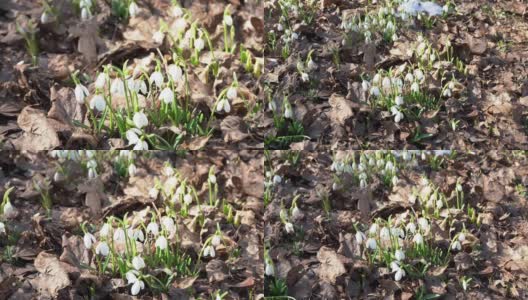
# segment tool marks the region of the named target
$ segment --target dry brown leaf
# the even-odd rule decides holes
[[[320,279],[327,282],[331,284],[336,284],[336,278],[346,273],[345,267],[341,260],[334,250],[328,247],[323,246],[317,254],[317,259],[321,264],[317,270]]]

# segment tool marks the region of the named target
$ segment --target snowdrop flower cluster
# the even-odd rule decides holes
[[[346,37],[343,41],[343,45],[347,43],[347,39],[351,32],[358,33],[362,35],[366,43],[369,43],[373,41],[373,34],[378,33],[386,40],[391,41],[395,41],[398,39],[397,30],[399,25],[397,21],[397,17],[395,9],[391,3],[387,3],[378,9],[368,13],[363,17],[359,17],[355,15],[348,17],[344,15],[342,19],[341,28],[346,32]]]
[[[386,185],[394,185],[398,184],[399,162],[396,157],[391,152],[381,151],[375,151],[371,152],[362,152],[359,156],[359,163],[356,163],[356,157],[353,153],[342,158],[335,157],[330,170],[336,173],[336,186],[342,186],[341,181],[347,176],[352,176],[354,182],[362,189],[366,188],[373,177],[379,177]]]

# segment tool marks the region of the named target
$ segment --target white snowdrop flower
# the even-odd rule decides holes
[[[424,231],[428,231],[430,227],[429,223],[428,223],[427,219],[426,219],[422,217],[423,218],[419,218],[417,222],[418,222],[419,227]]]
[[[209,182],[213,183],[211,184],[216,184],[217,180],[216,176],[214,174],[210,174],[208,178]]]
[[[231,86],[227,91],[226,94],[227,98],[231,100],[235,100],[237,97],[237,91],[236,87]]]
[[[416,231],[416,226],[415,224],[411,222],[412,223],[407,224],[406,226],[406,230],[412,233],[413,235]]]
[[[164,88],[166,89],[163,89],[159,96],[160,99],[166,104],[171,104],[173,101],[174,103],[174,94],[172,90],[168,87]]]
[[[167,67],[167,72],[171,77],[174,82],[178,82],[182,80],[183,76],[183,71],[181,67],[177,65],[173,64],[172,64]]]
[[[412,241],[417,244],[422,244],[423,242],[423,237],[420,233],[416,233],[418,234],[415,234]]]
[[[98,89],[103,89],[106,85],[106,84],[109,79],[108,75],[105,73],[103,72],[98,75],[94,84],[95,88]]]
[[[392,185],[395,186],[397,185],[398,181],[398,177],[397,176],[393,176],[392,179]]]
[[[184,13],[182,8],[178,6],[174,6],[172,9],[172,15],[177,18],[182,17]]]
[[[146,141],[142,141],[140,140],[139,142],[134,145],[133,150],[139,151],[148,150],[149,150],[148,143]]]
[[[451,89],[447,88],[446,88],[442,94],[443,96],[447,97],[451,97],[452,95]]]
[[[365,179],[361,179],[360,182],[360,187],[361,189],[365,189],[367,187],[367,183]]]
[[[274,276],[274,268],[272,264],[266,263],[265,270],[265,274],[268,276]]]
[[[153,199],[157,199],[157,198],[159,194],[159,190],[155,187],[153,187],[149,189],[149,193],[148,193],[150,198]]]
[[[393,22],[390,19],[386,26],[386,28],[388,31],[392,31],[395,30],[395,26]]]
[[[386,241],[390,240],[390,232],[388,228],[387,227],[383,227],[380,231],[380,236],[381,240]]]
[[[411,87],[411,91],[414,93],[418,93],[420,90],[419,84],[417,82],[413,82],[415,83],[412,83]]]
[[[381,95],[381,91],[380,90],[377,86],[373,86],[370,90],[370,94],[376,97],[379,97]]]
[[[291,36],[293,40],[297,40],[298,38],[298,34],[296,32],[292,32]]]
[[[399,35],[398,37],[397,33],[393,33],[392,38],[391,36],[392,41],[397,41],[399,39]]]
[[[157,44],[159,44],[163,43],[163,42],[165,35],[162,31],[156,31],[153,35],[152,37],[153,41]]]
[[[224,19],[223,20],[225,25],[230,26],[234,25],[233,24],[233,20],[231,16],[229,15],[224,15]]]
[[[138,128],[140,129],[148,125],[148,120],[146,115],[142,112],[136,112],[133,117],[133,123],[135,124],[136,128]]]
[[[171,233],[173,233],[176,229],[174,221],[171,217],[167,216],[163,216],[161,220],[162,227],[166,230]]]
[[[190,205],[192,203],[192,199],[193,200],[191,195],[190,194],[186,194],[184,197],[184,202],[186,205]]]
[[[148,235],[149,232],[155,236],[157,236],[159,233],[159,228],[158,224],[154,222],[150,222],[147,226],[146,230]]]
[[[291,105],[287,104],[285,106],[284,113],[284,117],[290,119],[293,117],[293,111]]]
[[[158,71],[154,71],[150,76],[149,81],[152,85],[152,81],[158,88],[161,88],[163,84],[164,80],[162,73]]]
[[[294,227],[292,223],[290,222],[286,222],[285,227],[286,232],[290,234],[294,232]]]
[[[278,175],[274,175],[273,179],[273,183],[276,185],[281,183],[282,181],[282,177]]]
[[[305,82],[309,81],[309,77],[308,73],[304,72],[302,72],[301,75],[301,79],[304,83]]]
[[[138,279],[136,275],[139,273],[135,270],[130,270],[125,274],[128,284],[130,284],[135,283]]]
[[[0,222],[0,234],[6,234],[5,224],[2,222]]]
[[[167,249],[168,245],[168,243],[167,239],[163,236],[160,236],[156,239],[155,246],[161,250],[163,250]]]
[[[101,228],[99,232],[99,236],[102,237],[107,237],[109,234],[111,227],[109,224],[105,223]]]
[[[195,39],[194,43],[194,47],[199,53],[203,48],[204,50],[205,45],[205,41],[201,38],[196,38],[198,39]]]
[[[405,253],[400,249],[399,249],[395,251],[395,258],[399,261],[401,261],[405,259]]]
[[[120,242],[125,241],[125,231],[121,228],[117,228],[114,232],[113,236],[113,240],[117,242]]]
[[[377,223],[373,223],[370,227],[369,230],[369,234],[373,235],[377,233],[379,227]]]
[[[370,83],[368,81],[364,80],[362,82],[362,88],[364,91],[368,91],[370,86]]]
[[[104,111],[104,110],[106,107],[106,102],[103,96],[101,95],[94,95],[91,100],[90,103],[90,107],[93,111],[94,108],[99,111]]]
[[[270,103],[269,101],[268,106],[269,110],[274,111],[276,111],[277,107],[276,102],[274,100],[270,100]]]
[[[422,55],[425,51],[427,47],[427,44],[425,42],[421,42],[417,47],[416,50],[419,55]]]
[[[278,23],[277,26],[277,31],[281,32],[282,30],[283,32],[284,28],[282,24],[283,23]]]
[[[82,104],[83,104],[86,97],[89,96],[89,92],[87,88],[83,85],[81,84],[77,84],[74,91],[75,96],[77,103]]]
[[[462,242],[466,240],[466,237],[464,233],[460,233],[458,237],[458,239],[461,243]]]
[[[442,203],[444,202],[440,199],[436,201],[436,207],[437,209],[441,209],[442,208],[444,203]]]
[[[461,251],[460,250],[462,249],[460,241],[456,240],[452,245],[452,249],[455,250]]]
[[[187,26],[187,21],[183,18],[178,18],[174,24],[174,28],[176,31],[176,33],[180,33],[184,32]]]
[[[373,79],[373,84],[375,85],[379,84],[381,80],[381,76],[380,74],[376,74]]]
[[[59,172],[55,172],[53,177],[53,181],[56,182],[60,182],[64,180],[64,176],[63,174]]]
[[[357,231],[355,235],[356,242],[359,244],[362,244],[366,239],[366,238],[365,234],[360,231]]]
[[[89,19],[92,15],[89,9],[85,7],[84,6],[81,10],[81,19],[84,21]]]
[[[40,20],[42,24],[49,24],[49,23],[53,22],[53,16],[51,14],[46,11],[44,11],[41,15],[41,16]]]
[[[432,53],[429,58],[431,62],[434,62],[436,59],[436,55],[433,53]]]
[[[292,217],[295,219],[299,219],[301,217],[301,213],[300,209],[296,206],[292,209]]]
[[[366,244],[367,248],[372,250],[376,250],[377,246],[377,243],[375,239],[373,238],[369,238],[368,240],[367,238]]]
[[[132,2],[129,7],[129,13],[131,17],[136,17],[139,12],[139,8],[138,5],[134,2]]]
[[[395,281],[399,281],[405,276],[405,272],[403,268],[398,268],[398,269],[395,274]]]
[[[311,59],[310,59],[307,64],[307,66],[308,70],[312,71],[317,69],[317,64],[315,64],[315,62]]]
[[[135,164],[130,164],[128,167],[128,173],[130,177],[134,177],[137,172],[137,166],[136,168]]]
[[[174,175],[174,169],[170,166],[165,166],[163,170],[163,174],[166,176],[170,176]]]
[[[115,78],[112,82],[111,84],[110,91],[113,94],[115,94],[123,96],[125,95],[125,86],[123,80],[122,80],[119,78]]]
[[[218,247],[221,243],[222,239],[220,235],[216,234],[212,237],[211,242],[211,243],[214,247]]]
[[[390,78],[386,77],[382,79],[382,86],[384,93],[389,94],[391,90],[391,82]]]
[[[141,132],[140,130],[136,128],[131,128],[133,129],[129,129],[126,133],[126,138],[129,142],[128,146],[129,145],[131,145],[135,144],[140,143],[140,138]]]
[[[389,172],[392,172],[395,168],[395,167],[392,161],[389,160],[389,162],[388,160],[385,166],[385,170]]]
[[[230,105],[229,100],[226,98],[222,98],[217,104],[216,108],[218,113],[219,112],[225,111],[227,113],[229,113],[231,108]]]
[[[16,211],[14,207],[12,205],[10,201],[8,200],[4,206],[3,211],[4,216],[7,218],[12,218],[16,215]]]
[[[133,266],[136,270],[140,270],[146,266],[144,260],[139,256],[135,256],[132,260],[132,264]]]
[[[404,104],[404,100],[402,96],[397,96],[395,99],[396,106],[397,105],[399,106]]]
[[[134,282],[131,288],[131,295],[138,295],[141,290],[144,289],[145,286],[143,281],[139,280],[138,280]]]
[[[96,247],[95,251],[97,255],[108,256],[108,255],[110,251],[108,244],[105,242],[100,242]]]
[[[144,95],[148,94],[147,93],[147,86],[144,80],[139,79],[134,81],[134,89],[136,92],[140,92]]]
[[[144,241],[144,235],[142,230],[141,229],[137,229],[132,232],[132,238],[135,240],[142,242]]]
[[[209,245],[204,248],[203,255],[204,257],[208,257],[209,256],[214,258],[215,256],[215,251],[214,247],[213,247]]]
[[[412,73],[407,73],[404,79],[405,81],[410,82],[414,82],[414,77]]]
[[[95,237],[92,234],[88,232],[84,235],[83,239],[84,245],[86,249],[91,249],[93,245],[96,241]]]
[[[97,171],[93,168],[89,168],[88,171],[88,177],[89,179],[93,179],[97,177],[98,176]]]
[[[417,80],[422,81],[424,79],[424,75],[423,71],[419,69],[415,69],[414,72],[414,76],[415,76]]]

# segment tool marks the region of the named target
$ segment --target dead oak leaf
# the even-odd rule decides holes
[[[34,263],[35,267],[39,273],[37,277],[31,281],[33,286],[43,294],[48,294],[52,297],[56,297],[61,289],[68,287],[71,283],[66,268],[66,264],[59,261],[59,260],[56,256],[42,251],[37,257]]]
[[[225,118],[221,121],[220,127],[224,135],[224,140],[226,143],[233,142],[238,142],[243,140],[250,135],[246,132],[249,130],[247,126],[241,117],[232,115],[230,115]]]
[[[27,106],[21,112],[17,120],[18,125],[24,132],[23,136],[14,142],[17,149],[24,150],[48,150],[53,149],[61,145],[57,132],[58,124],[47,118],[44,112],[40,110]]]
[[[345,99],[345,97],[334,93],[330,96],[329,100],[329,104],[330,104],[332,108],[331,117],[334,121],[343,126],[344,126],[346,122],[349,118],[353,117],[353,113],[352,108],[353,103]]]
[[[343,263],[335,251],[333,249],[323,246],[317,254],[317,259],[322,264],[318,267],[317,272],[320,279],[327,282],[331,284],[336,284],[336,278],[346,273],[345,267]]]

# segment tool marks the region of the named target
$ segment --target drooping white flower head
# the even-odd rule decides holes
[[[229,113],[231,108],[229,101],[227,98],[223,98],[217,103],[217,107],[216,108],[218,112],[224,111],[227,113]]]
[[[205,41],[201,38],[196,38],[198,39],[195,39],[194,43],[194,47],[199,53],[203,48],[204,50],[205,45]]]
[[[164,88],[166,89],[163,89],[159,96],[160,99],[166,104],[171,104],[173,101],[174,103],[174,94],[172,90],[168,87]]]
[[[172,64],[167,67],[167,72],[171,77],[174,82],[178,82],[182,80],[183,76],[183,72],[181,67],[177,65],[173,64]]]
[[[212,237],[211,242],[211,244],[215,247],[219,246],[221,244],[222,238],[220,235],[216,234]]]
[[[4,234],[6,233],[5,224],[2,222],[0,222],[0,234]]]
[[[84,245],[86,249],[91,249],[92,247],[92,246],[96,241],[95,237],[90,233],[86,232],[83,238]]]
[[[152,39],[156,44],[162,44],[165,37],[165,33],[159,30],[153,34]]]
[[[399,249],[395,251],[395,258],[399,261],[401,261],[405,259],[405,253],[400,249]]]
[[[136,17],[139,12],[139,10],[140,10],[138,5],[134,2],[132,2],[129,7],[129,13],[131,17]]]
[[[140,129],[148,125],[148,120],[146,115],[142,112],[136,112],[133,117],[133,121],[136,127]]]
[[[125,86],[123,80],[120,78],[115,78],[112,82],[110,87],[110,91],[113,95],[114,94],[122,96],[125,96]]]
[[[167,239],[163,236],[160,236],[156,239],[155,246],[161,250],[163,250],[167,249],[168,245],[168,243]]]
[[[190,205],[191,204],[193,199],[191,195],[192,194],[186,194],[184,197],[184,202],[186,205]]]
[[[216,184],[217,180],[216,176],[214,174],[210,174],[208,177],[208,179],[212,184]]]
[[[159,88],[161,88],[163,84],[164,80],[162,72],[156,71],[152,73],[149,78],[149,82],[152,84],[153,83]]]
[[[360,231],[357,231],[355,235],[356,242],[359,244],[362,244],[366,239],[366,238],[365,234]]]
[[[265,270],[265,274],[268,276],[274,276],[274,269],[273,265],[266,262]]]
[[[117,228],[114,232],[113,236],[113,240],[117,242],[124,242],[125,240],[125,231],[121,228]]]
[[[413,238],[413,242],[417,244],[422,244],[423,242],[423,236],[419,233],[417,233]]]
[[[209,245],[204,248],[203,255],[204,257],[208,257],[209,256],[214,258],[215,256],[215,251],[214,247],[213,247]]]
[[[178,18],[182,16],[183,16],[184,13],[182,8],[178,6],[174,6],[172,9],[172,13],[174,17]]]
[[[155,236],[157,236],[159,233],[159,228],[158,224],[154,222],[150,222],[147,226],[147,230],[146,228],[147,233],[151,233]]]
[[[109,235],[111,228],[111,227],[108,223],[104,223],[99,232],[99,236],[102,237],[107,237]]]
[[[108,244],[105,242],[100,242],[96,247],[96,254],[101,255],[107,257],[110,251]]]
[[[290,222],[286,222],[285,227],[286,232],[290,234],[294,232],[294,227],[292,223]]]
[[[462,249],[461,244],[459,240],[456,240],[452,245],[452,249],[455,250],[461,251],[460,250]]]
[[[90,107],[93,111],[94,107],[97,110],[103,112],[106,107],[106,102],[103,96],[101,95],[94,95],[91,100],[90,103]]]
[[[377,246],[377,243],[375,239],[373,238],[368,238],[366,242],[366,244],[367,248],[372,250],[376,250]]]
[[[229,15],[224,15],[224,19],[223,20],[225,25],[228,26],[232,26],[233,24],[233,20],[231,16]]]
[[[135,256],[132,260],[132,264],[133,266],[136,270],[140,270],[146,266],[144,260],[139,256]]]
[[[135,164],[130,164],[128,167],[128,173],[130,177],[134,177],[137,172],[137,168]]]
[[[96,89],[103,89],[106,85],[106,84],[109,79],[108,75],[104,72],[101,73],[100,72],[96,79],[95,84],[94,84]]]
[[[237,91],[236,87],[231,86],[227,91],[226,95],[228,99],[233,100],[235,100],[237,97]]]
[[[83,85],[81,84],[77,84],[74,91],[76,100],[78,104],[84,104],[84,101],[87,96],[89,96],[89,92],[87,88]]]

